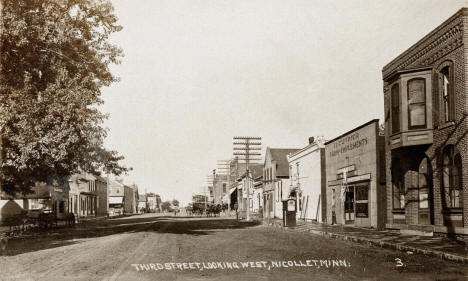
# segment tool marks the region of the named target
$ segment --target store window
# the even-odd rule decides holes
[[[452,81],[453,73],[452,75],[453,70],[451,63],[450,65],[443,67],[440,72],[440,90],[442,98],[443,116],[445,122],[454,121],[454,98]]]
[[[392,127],[391,125],[392,130],[392,134],[397,133],[400,131],[400,97],[399,84],[395,84],[391,89],[391,117]]]
[[[368,183],[362,183],[355,186],[355,193],[356,217],[363,218],[368,218],[369,216],[369,212],[368,208],[369,204],[369,187]]]
[[[408,81],[408,125],[409,129],[413,129],[426,128],[426,100],[425,79],[421,78],[417,78]]]
[[[401,210],[405,208],[405,193],[404,174],[399,159],[394,159],[392,162],[391,176],[392,180],[393,208],[395,210]]]
[[[445,148],[443,152],[442,180],[442,184],[444,192],[444,199],[446,208],[462,208],[462,181],[461,177],[462,173],[461,158],[459,154],[454,155],[454,147],[451,145]]]

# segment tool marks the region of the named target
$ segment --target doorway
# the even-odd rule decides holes
[[[353,224],[355,219],[355,209],[354,202],[355,204],[354,193],[354,186],[348,186],[347,192],[346,190],[345,193],[345,203],[344,201],[345,207],[345,224]]]
[[[433,212],[434,208],[433,197],[432,174],[431,164],[427,157],[424,157],[419,166],[418,175],[418,224],[425,225],[434,225],[434,216]]]

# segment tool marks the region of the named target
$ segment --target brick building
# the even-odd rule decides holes
[[[467,118],[468,54],[468,8],[463,8],[407,50],[386,65],[382,71],[384,87],[387,191],[387,228],[415,231],[468,234],[468,194],[467,190],[468,176],[468,122]]]

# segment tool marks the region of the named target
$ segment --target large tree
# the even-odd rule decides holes
[[[0,40],[0,129],[2,145],[2,163],[0,172],[3,191],[12,194],[19,192],[27,193],[36,182],[52,179],[62,179],[81,171],[97,174],[101,172],[120,174],[129,170],[118,163],[123,158],[115,151],[106,150],[102,144],[107,132],[102,126],[106,116],[100,112],[99,107],[103,102],[100,89],[118,80],[109,70],[110,64],[118,64],[122,53],[121,49],[109,42],[109,35],[122,29],[113,13],[113,7],[108,0],[1,0],[3,4]]]

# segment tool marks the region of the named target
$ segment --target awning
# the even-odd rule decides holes
[[[229,194],[232,194],[236,189],[236,187],[234,187],[229,190]]]
[[[109,197],[109,204],[123,204],[123,197]]]

